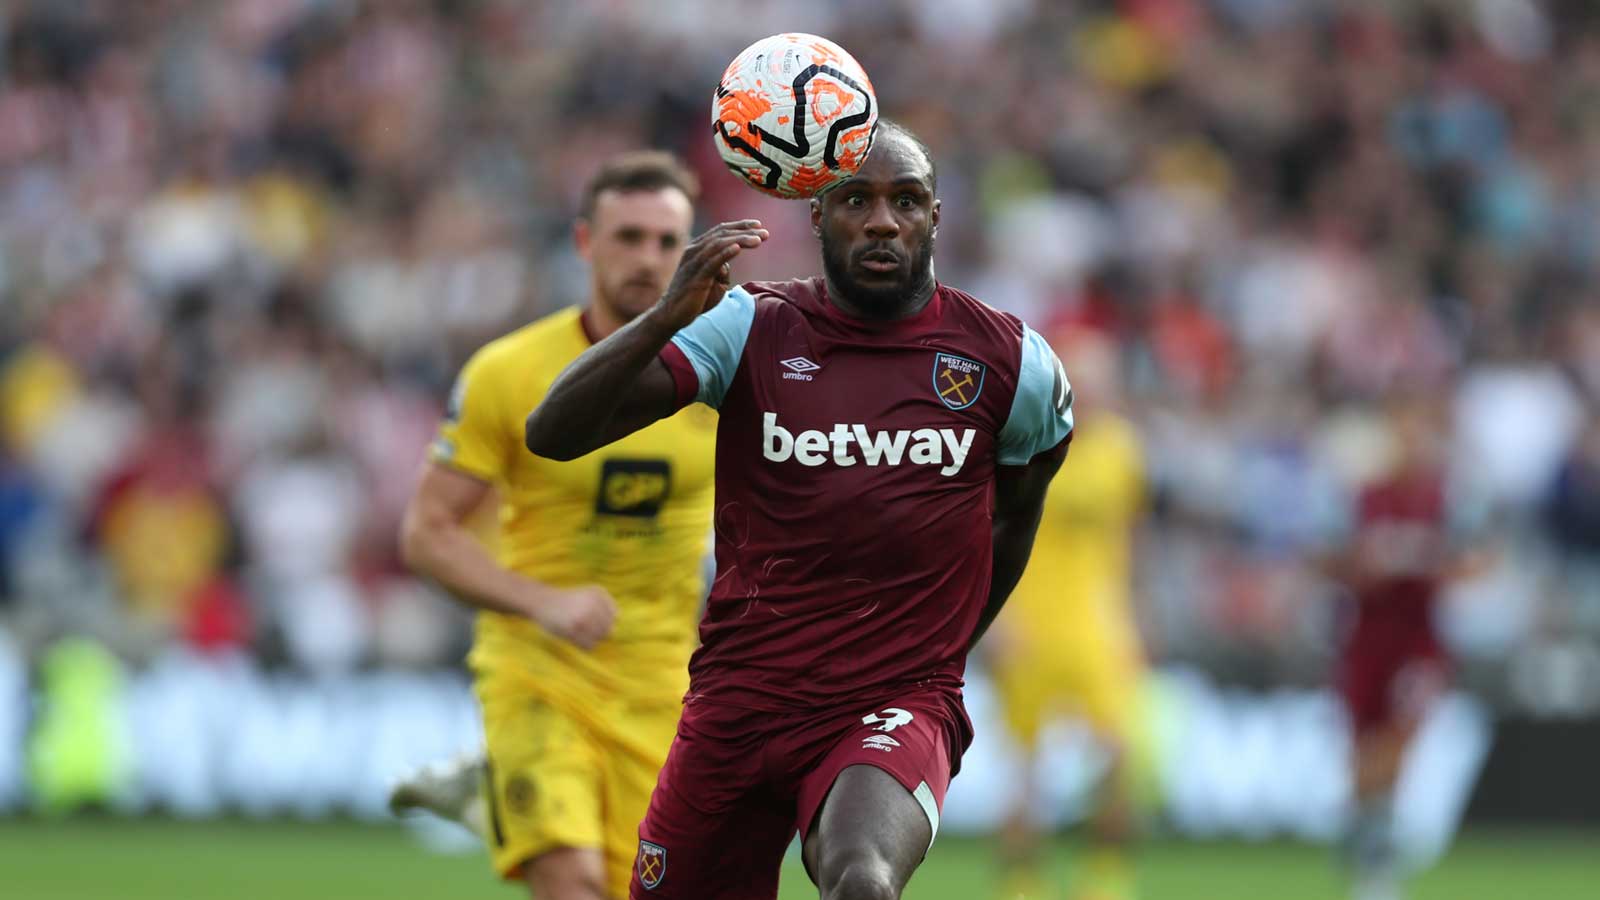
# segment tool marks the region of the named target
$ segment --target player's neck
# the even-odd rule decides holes
[[[899,298],[898,302],[891,306],[877,306],[865,305],[855,302],[829,278],[825,278],[829,302],[839,311],[852,318],[880,321],[895,321],[914,317],[923,311],[934,296],[937,285],[931,273],[923,286]]]

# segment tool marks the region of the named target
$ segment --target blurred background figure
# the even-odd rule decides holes
[[[723,171],[706,132],[711,89],[732,55],[763,34],[800,29],[838,40],[870,73],[884,112],[925,138],[940,161],[939,276],[1040,326],[1098,335],[1099,349],[1061,348],[1069,376],[1081,384],[1108,354],[1121,389],[1079,427],[1131,433],[1141,472],[1128,594],[1149,687],[1124,758],[1151,757],[1153,792],[1134,880],[1139,896],[1342,896],[1325,854],[1346,831],[1353,797],[1337,599],[1356,593],[1320,564],[1349,535],[1361,492],[1388,468],[1391,400],[1403,386],[1427,384],[1438,465],[1495,552],[1480,570],[1438,588],[1433,631],[1452,678],[1417,726],[1393,791],[1392,843],[1440,862],[1416,880],[1421,895],[1586,897],[1598,798],[1581,788],[1600,741],[1600,82],[1600,6],[1588,0],[1083,0],[821,0],[801,5],[752,0],[568,4],[485,0],[18,0],[0,5],[0,871],[12,893],[129,896],[137,879],[87,880],[153,865],[156,897],[207,896],[237,870],[274,895],[357,897],[384,878],[440,898],[489,890],[480,862],[420,856],[404,831],[381,829],[389,780],[410,766],[482,746],[463,658],[471,619],[402,564],[394,537],[458,369],[486,341],[587,296],[589,276],[570,234],[586,180],[615,152],[651,147],[680,154],[703,183],[697,223],[759,217],[774,233],[740,278],[788,277],[815,259],[804,206],[759,197]],[[995,680],[974,664],[968,693],[979,734],[946,805],[941,835],[910,897],[990,897],[997,889],[996,834],[1025,783]],[[1075,823],[1098,757],[1045,726],[1032,783],[1042,832]],[[1039,841],[1040,879],[1057,886],[1090,873],[1076,843]],[[116,864],[121,827],[174,842]],[[64,866],[49,848],[83,845],[106,865]],[[48,823],[36,815],[97,809],[127,816]]]
[[[1449,580],[1482,568],[1482,550],[1468,545],[1472,505],[1451,493],[1442,448],[1448,428],[1437,401],[1416,386],[1397,386],[1387,401],[1384,422],[1390,447],[1382,465],[1355,497],[1352,527],[1345,550],[1329,559],[1328,571],[1349,590],[1354,610],[1341,646],[1337,683],[1353,734],[1352,755],[1353,813],[1347,826],[1346,849],[1354,875],[1356,900],[1389,900],[1400,896],[1398,849],[1393,834],[1393,801],[1404,755],[1425,718],[1446,688],[1451,664],[1434,625],[1435,607]]]
[[[699,183],[674,156],[643,151],[609,159],[588,185],[572,237],[590,268],[590,291],[584,301],[528,324],[482,347],[462,369],[399,533],[404,560],[413,570],[436,580],[478,613],[475,638],[469,660],[486,736],[485,755],[404,779],[390,798],[392,809],[423,808],[467,826],[488,845],[495,870],[504,879],[525,882],[535,900],[601,900],[626,896],[638,849],[638,829],[677,726],[705,583],[702,572],[712,520],[717,414],[701,404],[641,429],[600,455],[563,463],[524,452],[525,413],[575,358],[652,307],[671,280],[689,240]],[[486,505],[494,509],[497,524],[484,535],[475,522]]]
[[[1052,484],[1027,569],[987,640],[984,655],[995,680],[1002,716],[1022,752],[1015,795],[1001,839],[1002,863],[1010,869],[998,895],[1009,899],[1065,897],[1040,869],[1043,836],[1037,817],[1040,730],[1052,720],[1071,715],[1086,724],[1106,762],[1092,804],[1089,855],[1073,896],[1082,900],[1131,900],[1135,895],[1129,851],[1136,827],[1135,768],[1141,760],[1145,663],[1133,609],[1134,545],[1145,498],[1142,452],[1136,427],[1121,415],[1119,359],[1114,342],[1099,332],[1064,330],[1055,342],[1060,357],[1073,359],[1072,387],[1075,411],[1082,420],[1072,437],[1070,473]]]

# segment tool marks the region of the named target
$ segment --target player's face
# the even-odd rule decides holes
[[[647,311],[666,290],[689,238],[693,215],[689,199],[674,187],[653,190],[603,191],[597,196],[592,216],[574,226],[578,253],[590,262],[593,299],[623,323]]]
[[[1440,451],[1439,438],[1441,427],[1437,410],[1424,396],[1403,396],[1391,402],[1390,423],[1396,447],[1397,463],[1402,469],[1434,463]]]
[[[932,288],[932,251],[941,207],[933,195],[931,164],[913,143],[892,132],[884,134],[858,172],[812,204],[812,227],[821,240],[824,270],[831,290],[841,294],[848,304],[865,313],[890,316]]]

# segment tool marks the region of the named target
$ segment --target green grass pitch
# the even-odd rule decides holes
[[[0,819],[0,897],[15,900],[378,900],[425,897],[434,900],[512,900],[525,892],[493,882],[484,859],[477,854],[439,855],[422,848],[403,828],[342,822],[324,823],[226,821],[198,823],[90,818],[54,822],[35,819]],[[1478,833],[1463,837],[1442,864],[1414,881],[1411,900],[1572,900],[1600,897],[1600,833]],[[1184,843],[1161,841],[1146,848],[1140,856],[1139,884],[1143,900],[1337,900],[1344,895],[1326,850],[1290,844]],[[907,900],[988,900],[995,895],[987,842],[941,838],[906,893]],[[817,894],[793,859],[785,871],[781,900],[815,898]],[[1069,877],[1076,848],[1063,842],[1051,863],[1061,879]]]

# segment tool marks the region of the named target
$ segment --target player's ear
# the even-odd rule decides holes
[[[820,238],[822,229],[822,202],[821,198],[813,197],[810,201],[810,216],[812,228],[814,236]]]
[[[941,207],[941,201],[935,197],[932,203],[930,218],[931,228],[931,236],[937,237],[938,226],[940,221]]]
[[[587,261],[591,259],[592,245],[592,230],[588,220],[580,217],[574,221],[573,232],[574,243],[580,258]]]

